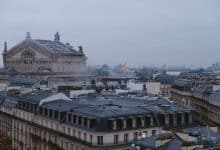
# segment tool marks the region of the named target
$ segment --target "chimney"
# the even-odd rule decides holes
[[[26,34],[26,40],[31,40],[31,34],[32,33],[28,32]]]

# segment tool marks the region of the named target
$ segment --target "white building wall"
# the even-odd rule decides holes
[[[148,94],[157,95],[161,94],[160,87],[161,86],[159,82],[147,82],[146,84],[147,92]]]

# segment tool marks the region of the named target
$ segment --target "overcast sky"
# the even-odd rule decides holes
[[[75,48],[79,45],[83,45],[85,53],[88,57],[88,63],[92,65],[102,64],[106,63],[112,65],[119,64],[126,60],[129,66],[144,66],[161,65],[165,64],[170,65],[188,65],[203,66],[208,65],[220,60],[220,0],[0,0],[0,45],[2,51],[4,41],[8,41],[8,47],[11,47],[23,40],[27,31],[31,32],[32,38],[37,39],[49,39],[53,40],[55,32],[59,31],[61,35],[61,39],[63,43],[70,42]]]

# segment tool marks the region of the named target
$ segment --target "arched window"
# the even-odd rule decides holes
[[[22,58],[24,62],[24,64],[32,64],[33,61],[35,56],[35,53],[31,51],[24,51],[22,54]]]

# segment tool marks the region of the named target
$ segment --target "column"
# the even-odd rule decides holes
[[[47,109],[48,117],[50,117],[50,109]]]
[[[153,117],[151,115],[150,120],[150,125],[153,126]]]
[[[61,114],[58,110],[58,120],[61,120]]]
[[[45,108],[42,107],[42,115],[45,115]]]
[[[181,125],[184,125],[185,123],[185,113],[182,113],[181,118]]]
[[[189,118],[189,124],[192,124],[192,114],[190,113],[188,114]]]
[[[83,127],[84,125],[84,117],[82,117],[81,124]]]
[[[79,119],[77,115],[76,117],[76,122],[77,126],[79,122]]]
[[[87,119],[87,128],[90,128],[90,119]]]
[[[177,122],[177,114],[173,114],[173,125],[176,126]]]
[[[69,122],[69,114],[66,114],[66,122]]]
[[[113,130],[116,130],[117,128],[117,121],[115,120],[113,120]]]
[[[169,114],[167,115],[165,115],[165,124],[168,125],[169,125]]]
[[[73,125],[73,117],[75,116],[71,115],[71,122]]]
[[[143,116],[141,119],[141,126],[144,127],[145,125],[145,118]]]
[[[52,118],[55,118],[55,110],[52,110]]]
[[[136,126],[136,118],[132,118],[132,128],[135,128]]]
[[[126,129],[127,127],[127,120],[125,119],[123,119],[123,129]]]

